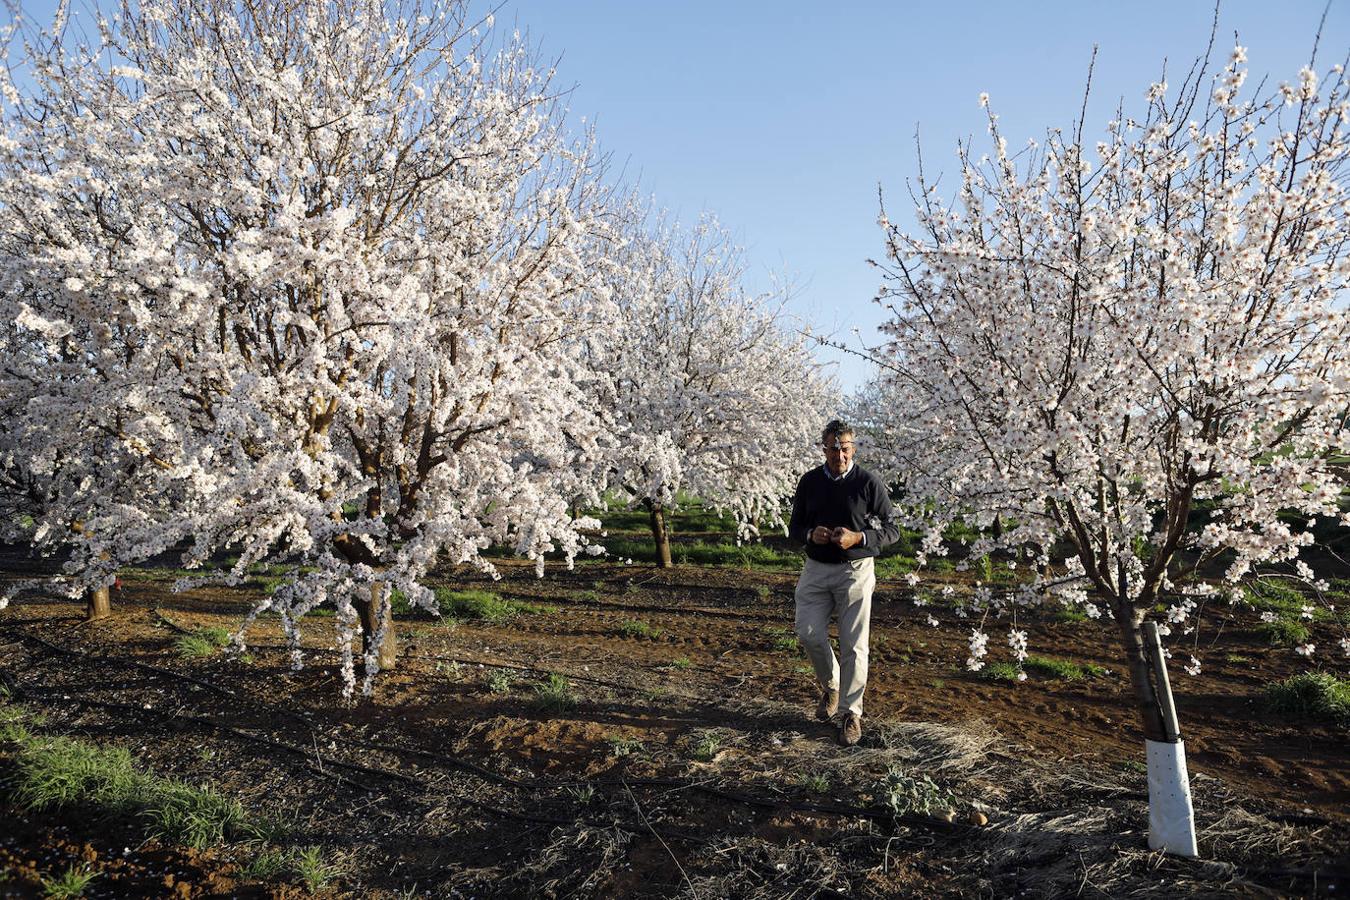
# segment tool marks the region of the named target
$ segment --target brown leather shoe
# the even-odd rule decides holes
[[[839,693],[837,689],[825,689],[822,693],[816,712],[816,716],[819,720],[827,721],[833,718],[838,712],[839,698]]]
[[[848,747],[854,746],[859,742],[862,732],[861,718],[857,714],[850,712],[845,714],[840,728],[839,741],[841,745]]]

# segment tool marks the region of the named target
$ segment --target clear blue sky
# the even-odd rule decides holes
[[[1033,2],[802,2],[798,0],[666,0],[507,0],[497,18],[499,26],[515,23],[550,57],[560,56],[559,83],[576,86],[569,103],[573,113],[593,119],[602,143],[657,201],[687,219],[712,209],[745,247],[759,286],[767,285],[770,272],[793,274],[800,286],[791,311],[849,340],[855,326],[870,343],[883,314],[872,301],[880,281],[865,259],[882,255],[876,188],[882,184],[893,220],[908,221],[905,181],[917,171],[913,135],[920,129],[927,173],[955,172],[953,149],[958,138],[986,139],[978,95],[986,90],[1012,147],[1076,119],[1093,45],[1098,47],[1088,133],[1103,126],[1122,96],[1135,111],[1166,58],[1174,87],[1208,43],[1214,4],[1189,0],[1037,0]],[[1215,57],[1224,64],[1235,32],[1249,51],[1249,86],[1268,73],[1274,82],[1295,80],[1310,51],[1325,0],[1227,0],[1220,11]],[[1350,48],[1350,0],[1332,0],[1318,56],[1319,72],[1342,60]],[[829,353],[845,391],[860,386],[870,375],[866,363]]]
[[[885,188],[892,219],[908,222],[905,181],[916,172],[915,129],[922,135],[926,170],[954,173],[954,142],[971,135],[986,140],[978,93],[987,91],[1011,147],[1075,120],[1093,47],[1098,47],[1088,134],[1108,120],[1121,96],[1134,111],[1165,61],[1174,86],[1208,41],[1214,6],[1209,0],[1035,0],[1031,2],[864,0],[833,5],[799,0],[476,0],[484,11],[498,1],[497,28],[520,27],[548,58],[559,58],[558,85],[574,88],[568,103],[575,117],[586,116],[624,175],[686,221],[713,210],[747,250],[753,288],[768,288],[775,273],[796,281],[790,312],[844,341],[875,343],[882,312],[872,301],[881,282],[865,259],[882,255],[876,188]],[[1225,0],[1220,11],[1215,58],[1224,62],[1235,32],[1249,51],[1250,85],[1264,75],[1291,82],[1307,59],[1326,0]],[[1331,0],[1319,53],[1319,71],[1344,58],[1350,47],[1350,0]],[[846,392],[859,387],[870,375],[866,362],[824,350]],[[49,22],[55,0],[26,0],[24,11]],[[74,0],[77,11],[99,0]]]

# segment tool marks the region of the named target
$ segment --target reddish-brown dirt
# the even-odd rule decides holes
[[[47,715],[59,730],[133,747],[143,765],[237,794],[252,808],[271,805],[292,824],[296,845],[323,844],[343,865],[323,893],[376,896],[432,885],[434,896],[668,896],[698,886],[699,873],[671,865],[699,841],[730,834],[720,853],[773,886],[779,866],[821,866],[816,896],[957,895],[968,885],[929,839],[895,843],[857,814],[871,795],[850,794],[854,816],[814,808],[789,771],[773,784],[762,769],[729,775],[785,745],[835,754],[831,730],[809,718],[816,692],[801,654],[783,643],[791,624],[792,574],[686,566],[672,571],[594,562],[536,580],[528,567],[506,563],[502,581],[446,572],[441,581],[550,607],[500,624],[463,621],[451,628],[423,616],[403,619],[399,670],[380,675],[372,698],[342,704],[331,618],[305,621],[306,668],[293,673],[275,619],[262,618],[249,630],[251,660],[181,658],[172,647],[182,631],[241,622],[258,588],[211,588],[172,594],[167,575],[127,575],[108,621],[84,625],[78,604],[48,597],[17,602],[0,615],[0,668],[12,702]],[[1026,618],[1033,653],[1106,667],[1110,674],[1069,682],[1034,676],[1021,685],[982,679],[964,670],[966,624],[945,609],[916,608],[900,583],[882,583],[874,600],[869,720],[942,722],[995,733],[1008,755],[1132,782],[1137,803],[1142,742],[1110,632],[1098,623]],[[1173,676],[1192,775],[1210,776],[1243,802],[1342,841],[1350,831],[1350,775],[1344,729],[1277,717],[1261,705],[1264,686],[1309,667],[1289,650],[1265,647],[1255,635],[1255,615],[1223,609],[1208,615],[1198,641],[1205,667],[1199,677]],[[39,881],[79,861],[95,867],[102,896],[284,896],[304,894],[294,878],[252,879],[243,870],[256,847],[192,853],[138,839],[134,823],[101,824],[80,813],[23,814],[10,804],[0,852],[4,896],[40,896]],[[552,713],[536,704],[531,686],[551,671],[568,676],[579,702]],[[841,843],[875,856],[876,865],[841,873],[808,853]],[[617,808],[632,835],[618,852],[602,838]],[[496,671],[516,679],[509,693],[493,693],[487,678]],[[725,795],[694,790],[703,772]],[[1346,866],[1343,851],[1321,862],[1335,872]],[[640,637],[624,630],[638,620],[656,632]],[[361,868],[378,846],[380,872]],[[564,822],[584,825],[560,844]],[[969,835],[955,839],[965,852],[978,845]],[[722,733],[725,745],[697,747]],[[1324,662],[1344,677],[1344,661]]]

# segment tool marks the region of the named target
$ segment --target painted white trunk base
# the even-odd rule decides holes
[[[1160,849],[1179,856],[1194,857],[1198,855],[1195,833],[1193,809],[1183,742],[1169,743],[1146,740],[1150,820],[1149,849]]]

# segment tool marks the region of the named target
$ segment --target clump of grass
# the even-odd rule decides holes
[[[1020,669],[1013,663],[1004,661],[988,662],[975,676],[983,680],[1017,682]]]
[[[1121,761],[1117,764],[1121,770],[1132,774],[1143,775],[1147,775],[1147,764],[1138,760],[1131,759]]]
[[[1061,606],[1055,610],[1051,617],[1052,621],[1060,623],[1078,623],[1088,621],[1088,615],[1080,609],[1074,606]]]
[[[113,812],[126,811],[140,786],[141,779],[134,767],[129,752],[121,747],[103,748],[70,738],[32,736],[22,742],[16,761],[15,796],[21,805],[38,811],[70,806],[87,805]]]
[[[702,732],[696,737],[691,750],[691,755],[694,759],[705,762],[709,762],[713,760],[722,746],[722,738],[714,732]]]
[[[51,879],[41,878],[41,884],[44,897],[56,900],[81,897],[92,880],[97,877],[97,873],[85,867],[71,867],[59,876]]]
[[[1283,618],[1278,618],[1272,621],[1260,623],[1257,627],[1257,634],[1266,640],[1271,646],[1282,647],[1288,647],[1300,645],[1306,643],[1310,637],[1310,632],[1303,622],[1295,619]]]
[[[888,556],[884,555],[876,559],[874,566],[874,571],[877,578],[883,580],[898,577],[914,571],[918,568],[916,559],[912,556],[903,554],[897,554]]]
[[[1350,726],[1350,680],[1342,679],[1329,673],[1317,672],[1306,672],[1269,686],[1265,693],[1265,703],[1272,711],[1292,717],[1309,719],[1341,726]]]
[[[20,805],[36,810],[60,808],[90,808],[105,814],[134,814],[148,823],[151,834],[198,849],[216,845],[231,836],[255,833],[241,805],[212,791],[136,770],[125,748],[105,748],[63,736],[34,736],[30,734],[21,737],[15,763],[14,794]]]
[[[925,774],[913,775],[899,767],[891,767],[882,781],[878,783],[875,792],[878,798],[889,807],[893,815],[898,817],[910,813],[932,815],[951,809],[955,804],[955,797]]]
[[[613,755],[617,757],[623,757],[639,753],[644,749],[643,743],[635,739],[613,736],[608,739]]]
[[[271,595],[284,583],[288,580],[289,576],[285,575],[269,575],[257,576],[250,581],[254,584],[266,594]]]
[[[534,703],[536,707],[543,711],[556,713],[563,712],[573,709],[579,703],[567,678],[554,672],[545,680],[536,684],[534,689],[535,693]]]
[[[456,591],[444,588],[436,588],[435,594],[442,616],[455,619],[483,621],[489,624],[501,624],[523,614],[537,614],[547,612],[547,608],[517,601],[508,600],[495,593],[479,590]]]
[[[1302,593],[1296,589],[1280,582],[1271,580],[1260,580],[1244,585],[1244,599],[1257,610],[1266,611],[1297,613],[1302,605],[1308,602]]]
[[[567,793],[577,802],[582,805],[589,805],[594,801],[597,795],[593,785],[588,784],[568,786],[566,789]]]
[[[675,563],[717,567],[734,567],[750,569],[784,570],[798,568],[801,564],[801,556],[794,552],[778,550],[763,544],[743,544],[739,546],[732,542],[710,542],[700,541],[672,545],[672,558]]]
[[[339,863],[328,861],[321,847],[311,846],[297,851],[292,858],[291,867],[294,874],[301,879],[309,893],[316,893],[328,886],[342,874],[342,867]]]
[[[1235,653],[1230,653],[1225,656],[1225,662],[1236,664],[1247,664],[1253,662],[1250,657]]]
[[[683,656],[672,660],[669,665],[676,670],[687,670],[693,665],[688,656]]]
[[[24,720],[29,716],[19,708],[11,706],[1,706],[0,711],[0,742],[25,743],[32,739],[32,734]]]
[[[1071,661],[1052,657],[1030,656],[1023,663],[1023,668],[1028,672],[1065,681],[1077,681],[1089,678],[1101,677],[1109,673],[1105,668],[1091,663],[1075,663]]]
[[[773,590],[769,585],[760,584],[755,586],[754,591],[755,596],[761,600],[766,600],[772,596]]]
[[[794,632],[785,628],[769,628],[765,630],[770,640],[769,647],[776,652],[796,652],[801,650],[800,642]]]
[[[286,850],[278,848],[263,847],[258,854],[241,867],[239,874],[243,880],[271,880],[287,870],[291,861],[291,853]]]
[[[247,816],[239,802],[222,796],[211,790],[174,780],[154,779],[148,785],[148,796],[142,815],[149,823],[151,833],[170,842],[184,844],[195,849],[204,849],[222,843],[228,836],[249,833],[251,829]]]
[[[625,621],[620,625],[619,632],[626,637],[634,637],[648,639],[654,639],[662,635],[662,629],[655,627],[644,621],[635,619]]]
[[[804,773],[798,780],[798,785],[804,790],[811,793],[821,794],[828,793],[830,786],[830,782],[828,776],[822,773]]]
[[[179,656],[183,658],[198,658],[211,656],[230,643],[230,633],[228,629],[221,627],[195,629],[192,633],[180,636],[175,643],[175,648]]]
[[[599,592],[594,590],[584,590],[574,592],[570,595],[572,600],[579,602],[584,602],[591,603],[598,602],[600,598]]]
[[[492,670],[485,676],[484,687],[491,694],[503,696],[510,695],[515,678],[510,672],[503,670]]]

